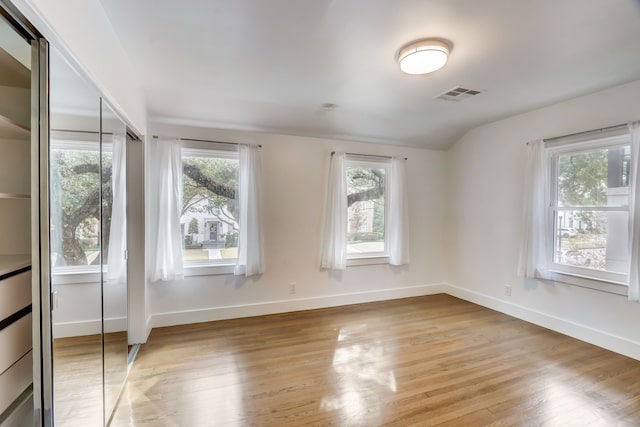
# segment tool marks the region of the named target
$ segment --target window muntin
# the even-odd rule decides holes
[[[236,152],[191,148],[183,148],[183,203],[181,211],[181,227],[183,246],[183,259],[185,266],[227,265],[235,263],[237,256],[239,226],[236,196],[238,177],[238,157]]]
[[[627,135],[588,143],[581,143],[575,148],[563,146],[551,151],[552,183],[551,199],[553,248],[552,263],[554,271],[572,275],[589,277],[616,283],[627,283],[628,259],[628,167],[630,156],[630,147]]]
[[[348,209],[347,220],[347,258],[388,257],[388,250],[386,241],[387,231],[387,202],[389,167],[388,162],[348,160],[344,163],[346,168]]]

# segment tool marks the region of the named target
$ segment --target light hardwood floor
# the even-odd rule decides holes
[[[89,335],[80,337],[60,338],[55,339],[53,343],[54,399],[56,426],[61,427],[74,427],[97,426],[103,424],[103,397],[102,380],[103,376],[102,353],[102,335]]]
[[[430,296],[268,316],[154,329],[147,343],[140,349],[113,420],[112,426],[407,426],[551,425],[555,426],[640,425],[640,362],[449,296]]]
[[[126,376],[127,362],[127,332],[113,332],[102,335],[92,335],[75,337],[55,338],[53,344],[53,370],[55,421],[56,427],[84,427],[99,426],[103,424],[104,403],[109,406],[108,413],[115,406],[116,400]]]

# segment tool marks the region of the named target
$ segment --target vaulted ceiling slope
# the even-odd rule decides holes
[[[444,150],[475,126],[640,78],[640,2],[632,0],[193,0],[189,1],[126,0],[100,0],[143,82],[149,116],[153,119],[218,127],[399,144]],[[396,59],[398,51],[407,42],[424,37],[442,37],[454,44],[447,66],[435,73],[419,76],[401,74]],[[484,91],[459,103],[434,98],[457,86]],[[322,108],[324,103],[336,104],[337,108]]]

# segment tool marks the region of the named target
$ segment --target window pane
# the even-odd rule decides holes
[[[238,222],[238,211],[235,196],[237,186],[238,166],[238,159],[207,157],[183,156],[184,181],[183,186],[183,203],[181,221],[181,226],[183,238],[183,252],[185,262],[201,263],[222,262],[237,259],[237,247],[239,227]]]
[[[628,186],[628,170],[629,146],[623,146],[563,154],[558,155],[558,181],[557,185],[558,197],[558,206],[615,206],[626,205],[628,201],[627,193],[619,190]]]
[[[627,228],[628,213],[621,211],[581,211],[559,211],[557,217],[555,253],[555,262],[565,265],[626,274],[628,265],[628,237]]]
[[[100,229],[99,215],[100,185],[100,156],[98,151],[82,150],[51,149],[51,261],[53,267],[88,265],[100,265],[100,249],[99,245]],[[104,201],[106,205],[104,215],[110,215],[111,195],[111,165],[112,153],[103,151],[103,163],[104,167],[102,176]],[[108,240],[103,247],[108,248]],[[108,239],[108,232],[103,237]]]
[[[352,255],[381,252],[385,252],[385,203],[384,199],[385,177],[385,168],[358,167],[347,167],[348,221],[347,254]]]

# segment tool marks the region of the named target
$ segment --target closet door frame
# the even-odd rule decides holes
[[[46,40],[40,39],[32,43],[32,63],[37,65],[37,73],[32,72],[32,88],[38,87],[38,91],[32,91],[32,234],[36,238],[32,249],[33,273],[33,295],[40,297],[32,299],[33,311],[38,314],[34,318],[34,425],[53,426],[53,377],[52,354],[51,297],[50,253],[49,172],[49,153],[50,149],[49,130],[49,46]]]

